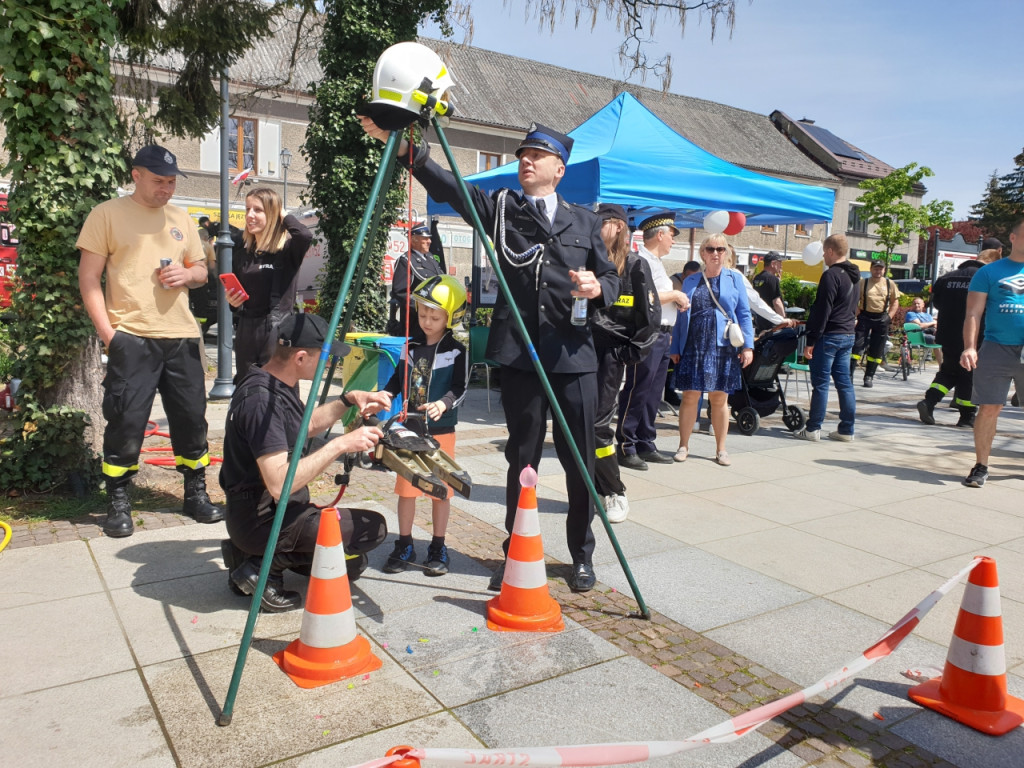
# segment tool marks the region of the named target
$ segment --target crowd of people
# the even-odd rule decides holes
[[[517,150],[521,191],[484,192],[472,186],[465,202],[454,175],[430,159],[429,145],[399,146],[399,157],[435,200],[448,203],[469,221],[471,205],[493,237],[500,268],[527,332],[523,338],[503,293],[493,311],[485,357],[501,365],[502,399],[508,429],[505,530],[512,535],[522,469],[540,464],[549,410],[557,403],[581,461],[560,428],[552,435],[567,485],[566,542],[573,562],[567,586],[582,593],[596,584],[590,476],[612,523],[624,521],[630,511],[620,467],[642,472],[651,463],[685,462],[701,399],[707,397],[718,465],[728,466],[729,395],[742,387],[743,369],[753,361],[755,322],[761,330],[788,326],[779,284],[782,258],[771,252],[753,284],[735,268],[735,251],[722,234],[709,235],[680,275],[669,276],[662,263],[679,232],[670,213],[653,214],[638,223],[644,245],[631,253],[626,210],[605,203],[593,210],[570,204],[556,192],[573,146],[571,137],[534,123]],[[327,339],[327,322],[312,314],[294,314],[295,280],[311,232],[284,211],[274,190],[257,187],[247,197],[245,230],[235,236],[237,288],[225,292],[240,320],[235,338],[236,386],[227,417],[221,483],[227,497],[226,511],[212,504],[206,491],[206,402],[198,326],[188,309],[188,291],[208,282],[209,256],[187,213],[169,204],[179,171],[173,154],[152,144],[135,156],[132,195],[97,206],[82,229],[80,279],[83,302],[110,357],[104,383],[104,475],[108,495],[107,536],[130,536],[133,530],[129,493],[154,395],[160,392],[167,413],[176,465],[185,477],[184,513],[205,524],[226,520],[229,538],[221,545],[232,591],[252,595],[305,410],[297,383],[313,377],[323,347],[342,356],[345,346]],[[943,347],[942,366],[918,407],[921,420],[934,425],[933,408],[952,387],[963,426],[974,426],[976,462],[964,484],[983,486],[996,423],[1011,383],[1024,384],[1024,220],[1012,229],[1009,259],[993,248],[940,279],[935,287],[936,320],[916,300],[909,318]],[[391,407],[393,397],[403,395],[405,413],[454,457],[456,426],[468,379],[468,352],[452,333],[466,312],[466,295],[458,281],[443,274],[429,251],[429,227],[419,224],[392,294],[399,305],[391,328],[410,338],[392,381],[380,392],[353,391],[314,409],[308,435],[325,434],[353,407],[365,420]],[[843,235],[835,233],[824,241],[824,271],[806,323],[806,350],[812,388],[810,414],[798,438],[820,441],[831,382],[839,395],[839,422],[829,439],[854,441],[856,412],[853,373],[859,358],[865,362],[863,386],[871,387],[901,294],[877,263],[863,281]],[[321,511],[310,499],[307,485],[341,455],[372,450],[384,436],[379,427],[363,425],[312,448],[299,460],[262,601],[265,611],[289,610],[301,606],[301,595],[284,590],[283,570],[309,572]],[[388,532],[382,515],[368,510],[344,509],[340,517],[350,574],[357,577]],[[396,574],[418,561],[412,533],[417,490],[400,478],[395,489],[400,532],[383,570]],[[445,575],[450,562],[445,536],[450,507],[449,497],[432,500],[433,536],[421,566],[428,576]],[[657,450],[655,423],[666,387],[681,394],[678,449],[671,456]],[[389,132],[361,116],[363,131],[384,142]],[[488,588],[501,589],[508,559],[493,572]]]

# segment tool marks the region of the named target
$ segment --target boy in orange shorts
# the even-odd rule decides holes
[[[425,337],[424,341],[410,340],[385,390],[395,395],[405,392],[407,419],[425,418],[426,432],[436,439],[442,450],[453,458],[455,454],[455,429],[458,407],[464,399],[468,377],[468,358],[465,347],[454,338],[451,329],[462,321],[466,308],[466,292],[455,278],[445,275],[430,277],[418,285],[411,296],[417,303],[418,323]],[[416,498],[424,494],[399,476],[395,486],[399,527],[399,537],[383,569],[385,573],[400,573],[417,560],[412,535]],[[449,571],[449,556],[445,541],[452,491],[448,488],[445,500],[432,499],[433,537],[427,551],[424,569],[427,576],[441,576]]]

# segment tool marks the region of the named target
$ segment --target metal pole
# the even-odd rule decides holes
[[[394,167],[394,157],[400,136],[399,132],[392,132],[389,137],[354,244],[350,252],[347,266],[334,308],[326,337],[311,384],[311,392],[297,436],[261,565],[258,583],[253,595],[247,620],[226,699],[217,723],[222,727],[231,724],[234,703],[252,638],[273,555],[275,551],[298,464],[302,456],[301,446],[306,442],[309,424],[317,401],[312,394],[318,390],[338,327],[345,300],[356,301],[348,293],[374,209],[379,196]]]
[[[285,165],[283,168],[283,199],[282,204],[285,211],[287,211],[287,204],[288,182],[288,169]]]
[[[233,243],[230,232],[229,219],[228,136],[230,119],[229,88],[229,69],[224,67],[221,74],[220,86],[221,106],[220,147],[220,228],[216,242],[218,275],[209,277],[217,283],[218,307],[218,353],[217,376],[209,394],[210,399],[229,399],[234,391],[232,370],[233,326],[231,309],[225,297],[224,288],[219,279],[219,274],[232,273]]]
[[[434,117],[432,122],[443,150],[456,181],[463,201],[472,218],[472,225],[483,243],[502,292],[514,318],[517,330],[526,345],[535,370],[542,385],[553,415],[564,436],[601,519],[640,609],[642,618],[650,619],[650,612],[644,601],[609,521],[604,506],[580,453],[575,440],[569,429],[561,408],[555,397],[547,377],[498,262],[492,245],[487,236],[458,167],[438,118]]]

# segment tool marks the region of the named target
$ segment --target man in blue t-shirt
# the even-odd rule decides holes
[[[971,487],[981,487],[988,478],[988,460],[999,414],[1006,401],[1011,379],[1019,392],[1024,390],[1024,219],[1019,219],[1011,230],[1010,238],[1012,249],[1009,257],[986,265],[977,271],[970,283],[964,327],[964,350],[961,356],[961,365],[968,370],[977,370],[980,375],[975,375],[972,400],[979,408],[974,428],[976,464],[962,484]],[[984,340],[980,349],[976,349],[979,326],[984,313]]]

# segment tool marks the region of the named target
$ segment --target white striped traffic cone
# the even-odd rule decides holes
[[[521,491],[513,530],[511,537],[500,594],[488,601],[488,628],[497,631],[536,631],[557,632],[564,629],[560,606],[549,594],[536,497],[537,472],[528,465],[520,475]]]
[[[983,557],[969,575],[942,676],[911,688],[908,695],[911,699],[975,729],[991,735],[1002,735],[1024,723],[1024,701],[1008,695],[1000,598],[996,565],[994,559]]]
[[[372,653],[368,640],[357,634],[337,509],[329,508],[321,511],[318,535],[299,638],[272,658],[299,687],[312,688],[380,669],[383,662]]]

